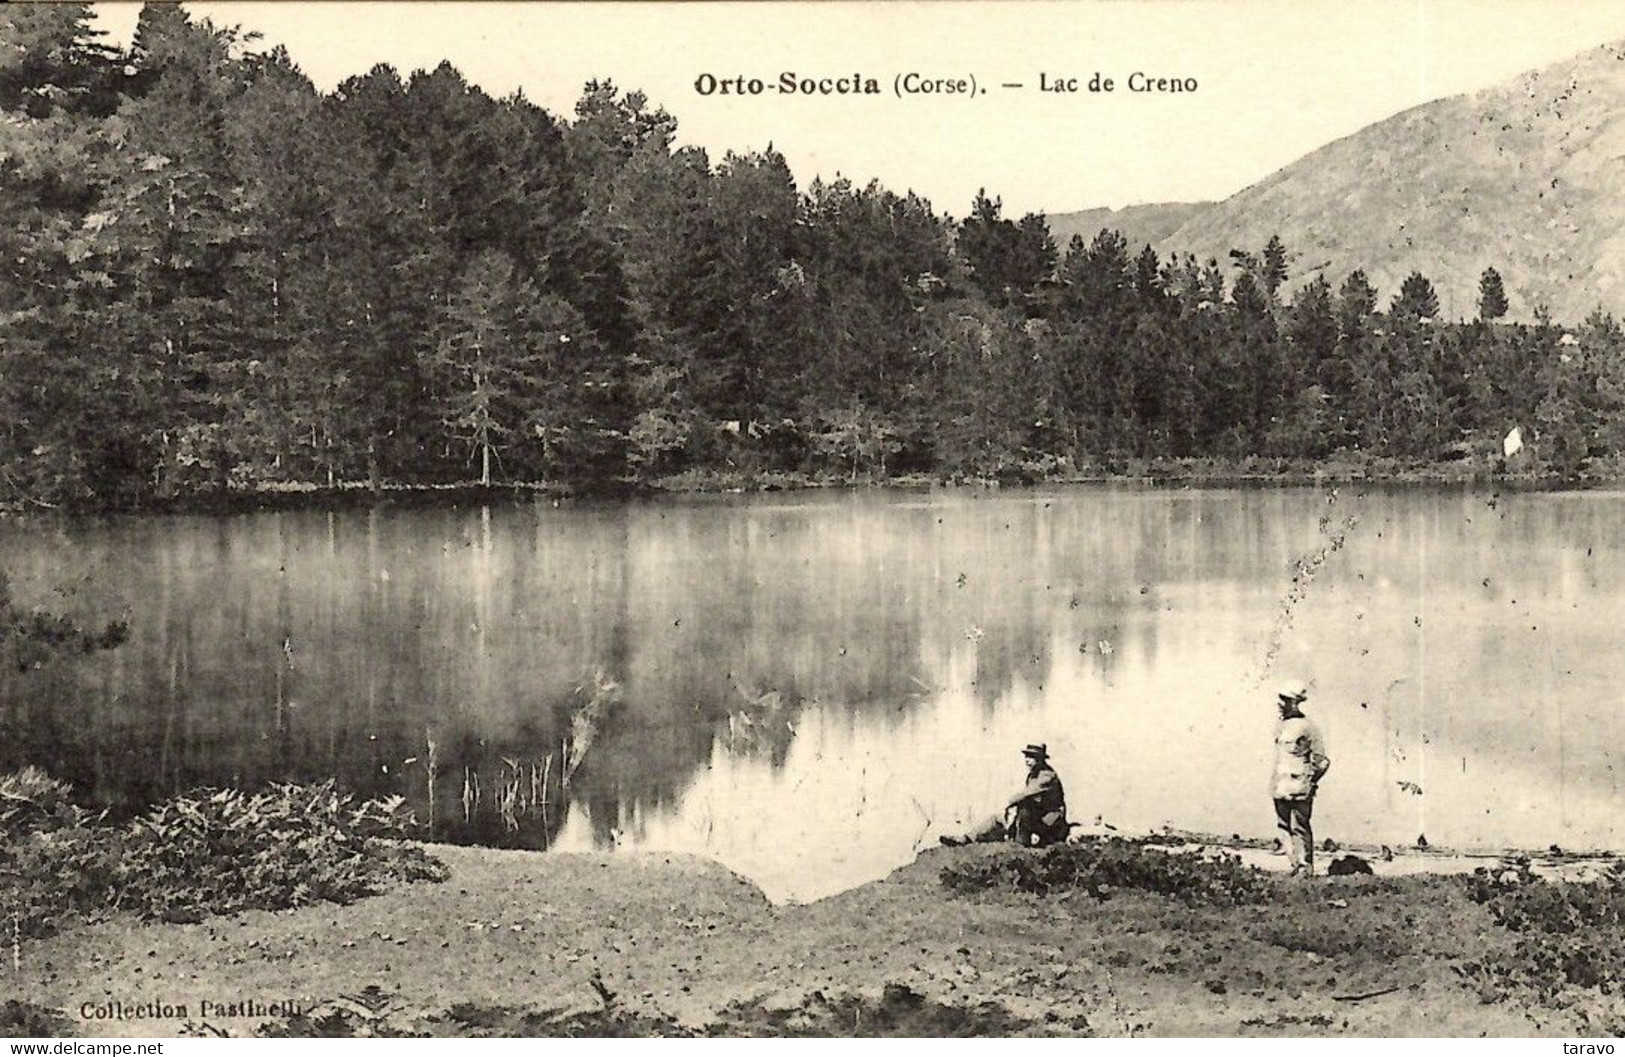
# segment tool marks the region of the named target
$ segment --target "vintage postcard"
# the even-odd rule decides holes
[[[1625,731],[1618,633],[1625,611],[1625,9],[1610,0],[1016,3],[204,3],[0,5],[0,1034],[33,1038],[672,1036],[1614,1036],[1625,1030]]]

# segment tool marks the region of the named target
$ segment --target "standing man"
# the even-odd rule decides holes
[[[1306,685],[1298,680],[1280,684],[1277,693],[1280,721],[1275,738],[1275,763],[1272,793],[1283,845],[1290,851],[1293,876],[1313,876],[1313,838],[1311,821],[1314,797],[1320,782],[1330,765],[1323,738],[1317,726],[1303,714],[1301,707],[1309,694]]]

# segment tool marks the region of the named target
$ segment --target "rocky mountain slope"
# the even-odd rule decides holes
[[[1625,41],[1598,48],[1480,92],[1426,103],[1333,142],[1214,206],[1145,207],[1158,222],[1186,209],[1177,226],[1152,242],[1163,254],[1188,251],[1224,261],[1232,247],[1258,248],[1278,233],[1294,254],[1291,286],[1323,273],[1335,286],[1352,268],[1363,268],[1387,301],[1408,273],[1417,269],[1434,281],[1446,317],[1475,314],[1478,278],[1486,266],[1495,266],[1505,280],[1513,318],[1529,318],[1542,303],[1560,320],[1577,321],[1599,306],[1620,315],[1625,312]],[[1099,214],[1137,242],[1157,230],[1116,220],[1140,218],[1131,210],[1064,215],[1051,221],[1069,233]]]
[[[1057,247],[1064,252],[1073,235],[1080,236],[1087,242],[1103,229],[1117,230],[1125,236],[1132,251],[1136,252],[1146,244],[1160,244],[1186,223],[1204,211],[1215,207],[1217,203],[1202,202],[1198,203],[1165,203],[1132,205],[1120,209],[1098,208],[1069,213],[1048,215],[1047,220]]]

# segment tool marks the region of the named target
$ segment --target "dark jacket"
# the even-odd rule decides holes
[[[1031,774],[1025,787],[1010,803],[1016,813],[1013,836],[1020,843],[1027,845],[1041,845],[1064,841],[1069,833],[1063,785],[1057,773],[1047,765],[1043,765]]]

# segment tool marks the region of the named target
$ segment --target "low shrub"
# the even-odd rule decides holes
[[[1625,869],[1618,863],[1596,880],[1582,883],[1546,882],[1531,874],[1526,867],[1514,867],[1496,874],[1482,870],[1467,877],[1468,896],[1484,905],[1496,923],[1513,931],[1563,934],[1601,928],[1625,928]]]
[[[91,814],[71,801],[71,785],[52,778],[39,768],[28,766],[19,771],[0,776],[0,840],[16,840],[32,834],[82,826],[90,819]]]
[[[1569,1008],[1585,993],[1613,996],[1621,994],[1621,981],[1625,979],[1625,955],[1621,949],[1625,936],[1613,931],[1600,934],[1553,935],[1534,933],[1523,936],[1509,949],[1463,963],[1458,971],[1488,1002],[1516,996],[1530,996],[1543,1005]]]
[[[1618,997],[1625,993],[1625,870],[1617,864],[1601,877],[1589,882],[1547,882],[1533,875],[1524,864],[1498,872],[1480,870],[1465,880],[1469,897],[1483,905],[1494,922],[1519,936],[1510,948],[1464,963],[1459,972],[1489,1001],[1515,995],[1531,995],[1544,1005],[1580,1010],[1596,1008],[1598,996]]]
[[[1227,854],[1164,851],[1119,838],[1056,845],[1036,852],[1013,849],[984,858],[943,868],[941,881],[953,891],[968,892],[1006,888],[1037,894],[1082,892],[1101,900],[1121,890],[1139,890],[1167,896],[1190,905],[1239,906],[1269,902],[1276,887],[1268,876],[1258,869],[1243,865],[1238,857]]]
[[[119,865],[120,835],[115,828],[81,826],[31,835],[23,839],[0,842],[0,908],[8,934],[14,926],[19,935],[33,938],[55,931],[67,918],[107,907]]]
[[[249,909],[278,910],[321,902],[348,903],[373,893],[390,880],[443,880],[444,868],[419,849],[390,846],[382,840],[408,836],[413,825],[400,797],[355,803],[329,782],[312,786],[278,785],[251,795],[232,790],[210,790],[174,798],[132,822],[122,837],[122,854],[113,879],[112,903],[153,918],[182,910],[202,914],[227,914]]]
[[[19,931],[32,935],[48,932],[67,915],[125,909],[151,919],[186,921],[252,909],[279,910],[321,902],[350,903],[394,881],[444,880],[445,867],[420,849],[399,843],[415,826],[400,798],[355,802],[331,782],[308,786],[280,785],[253,794],[230,790],[203,790],[174,797],[123,826],[109,825],[41,796],[29,800],[33,806],[12,816],[29,821],[0,840],[0,909],[16,917]],[[17,781],[67,796],[64,785],[40,786],[36,775]]]

